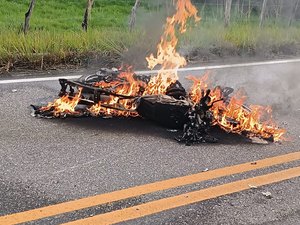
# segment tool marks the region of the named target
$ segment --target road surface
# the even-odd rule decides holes
[[[58,94],[59,86],[58,81],[47,81],[0,84],[0,104],[1,110],[0,125],[0,225],[17,223],[32,224],[100,224],[111,223],[132,224],[262,224],[294,225],[300,223],[300,126],[300,89],[299,62],[285,64],[263,65],[227,68],[217,68],[211,71],[211,83],[231,86],[235,88],[243,87],[252,103],[273,105],[274,116],[280,125],[288,130],[289,141],[266,145],[252,143],[237,135],[229,135],[220,131],[213,131],[221,140],[216,144],[200,144],[187,147],[174,141],[176,134],[151,122],[140,119],[108,119],[92,118],[70,119],[40,119],[32,117],[29,105],[49,101]],[[188,74],[202,75],[204,70],[180,71],[180,79],[186,87],[191,84],[183,78]]]

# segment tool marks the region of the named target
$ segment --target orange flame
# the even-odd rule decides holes
[[[268,139],[268,138],[272,138],[276,141],[282,140],[286,130],[278,128],[277,124],[273,120],[272,115],[272,111],[271,107],[266,107],[255,105],[249,106],[250,110],[245,107],[245,103],[248,98],[240,92],[236,92],[234,96],[230,98],[229,102],[221,101],[217,102],[212,106],[211,111],[213,114],[215,120],[213,125],[219,125],[223,129],[228,132],[241,134],[245,134],[248,136],[257,136]],[[187,77],[194,82],[191,89],[190,94],[191,99],[195,103],[199,102],[199,101],[205,92],[208,88],[207,80],[209,76],[206,74],[203,78]],[[223,96],[220,88],[215,88],[210,94],[212,104],[215,101],[223,98]]]
[[[176,13],[172,16],[167,18],[164,32],[158,45],[157,55],[156,57],[152,54],[148,57],[146,59],[148,63],[148,68],[153,69],[157,65],[161,65],[161,68],[157,76],[152,77],[146,89],[145,94],[164,94],[168,86],[178,80],[177,69],[186,65],[186,60],[176,51],[176,47],[178,43],[178,39],[176,35],[176,26],[179,25],[179,31],[183,34],[186,30],[186,23],[189,18],[194,17],[195,21],[199,21],[200,19],[197,15],[198,12],[195,6],[193,6],[190,0],[178,0],[176,7]]]
[[[103,82],[99,82],[94,86],[105,88],[110,88],[114,87],[115,93],[128,96],[146,95],[153,94],[164,94],[168,86],[173,83],[178,79],[177,72],[178,68],[186,65],[186,60],[176,50],[178,39],[176,35],[177,25],[179,30],[182,33],[186,31],[186,23],[189,18],[193,17],[195,21],[199,21],[200,19],[197,15],[197,10],[195,6],[193,6],[190,0],[177,0],[176,8],[177,10],[173,16],[167,18],[164,33],[158,46],[157,57],[152,54],[145,59],[148,61],[148,67],[152,69],[157,65],[161,65],[161,69],[157,76],[152,77],[150,81],[147,85],[140,81],[136,81],[133,77],[133,72],[128,71],[120,74],[119,77],[127,82],[113,81],[109,83]],[[137,116],[138,114],[133,111],[137,108],[135,102],[131,99],[123,99],[119,97],[111,96],[106,96],[109,98],[90,107],[89,110],[92,115],[131,116]],[[64,96],[45,107],[40,110],[50,109],[52,107],[56,108],[55,109],[54,117],[62,113],[76,113],[75,108],[79,102],[81,94],[81,92],[70,100],[70,96]],[[140,94],[140,88],[144,87],[144,92]],[[76,98],[79,101],[75,101]]]
[[[118,116],[138,116],[137,112],[135,112],[136,106],[134,99],[122,99],[121,97],[111,96],[106,96],[109,98],[106,100],[98,103],[89,108],[89,111],[95,116],[103,115]],[[138,96],[141,91],[141,88],[145,88],[146,84],[143,81],[135,80],[133,76],[135,73],[129,70],[125,72],[121,72],[118,77],[121,81],[113,81],[109,83],[104,82],[104,81],[96,83],[95,86],[103,88],[114,88],[115,94],[127,96]]]
[[[57,117],[67,114],[73,114],[75,115],[79,113],[75,109],[78,104],[79,103],[82,91],[82,88],[80,88],[79,87],[78,92],[74,97],[67,95],[62,96],[61,98],[57,99],[52,102],[48,103],[48,105],[39,109],[42,111],[47,111],[53,109],[53,114],[56,118]]]

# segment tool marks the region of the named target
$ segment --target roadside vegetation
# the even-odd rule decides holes
[[[117,62],[125,51],[145,38],[147,26],[138,26],[130,33],[128,24],[132,8],[136,0],[95,0],[92,10],[87,32],[83,31],[81,25],[86,5],[86,0],[36,0],[30,23],[30,28],[26,35],[23,33],[24,15],[28,8],[30,1],[18,0],[2,0],[0,10],[0,71],[8,71],[15,68],[35,68],[44,69],[51,68],[61,65],[74,65],[79,66],[86,65],[90,59],[98,57],[103,61]],[[232,5],[230,25],[225,27],[223,21],[223,8],[218,5],[208,4],[201,0],[195,2],[199,9],[199,13],[202,18],[201,23],[189,30],[181,39],[181,48],[185,49],[190,60],[208,60],[215,57],[224,57],[228,55],[255,55],[261,52],[266,52],[266,56],[271,57],[283,54],[288,55],[295,55],[299,53],[300,33],[300,21],[295,19],[292,24],[288,24],[288,18],[275,18],[271,16],[265,18],[263,27],[259,27],[260,15],[256,8],[251,9],[252,14],[242,13]],[[169,1],[152,1],[142,0],[137,19],[137,23],[147,14],[170,11],[170,4],[160,3]]]
[[[300,20],[295,17],[290,25],[290,17],[289,12],[282,15],[274,15],[271,13],[277,9],[270,9],[269,13],[264,19],[263,26],[259,27],[260,21],[260,12],[257,8],[257,5],[252,6],[251,10],[247,9],[241,12],[241,6],[233,5],[231,13],[231,22],[229,26],[225,28],[222,21],[223,17],[223,8],[212,4],[205,5],[199,5],[200,16],[202,17],[201,24],[193,28],[183,36],[181,44],[184,48],[188,48],[189,54],[191,58],[206,60],[217,57],[236,56],[258,56],[262,58],[269,58],[288,57],[295,56],[300,54]]]
[[[118,57],[124,50],[127,46],[132,44],[136,36],[136,33],[130,33],[127,29],[127,22],[131,9],[131,5],[134,4],[134,0],[107,0],[95,1],[92,18],[91,18],[88,32],[84,32],[81,27],[86,1],[71,0],[67,1],[59,0],[37,0],[30,22],[30,30],[25,36],[22,31],[24,20],[24,15],[28,8],[29,1],[19,0],[10,1],[2,0],[0,10],[0,65],[3,69],[8,70],[13,67],[46,68],[61,64],[68,64],[77,65],[84,64],[90,54],[92,56],[100,55],[112,57]]]

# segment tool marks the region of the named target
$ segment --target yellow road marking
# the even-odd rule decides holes
[[[300,159],[300,151],[292,153],[264,159],[256,161],[256,164],[248,163],[241,164],[218,169],[185,176],[156,182],[121,190],[80,199],[39,208],[23,212],[13,214],[0,217],[0,224],[11,225],[40,219],[57,215],[100,205],[129,198],[164,190],[208,180],[222,177],[245,172],[272,166],[289,162],[295,161]]]
[[[233,193],[239,192],[245,190],[250,189],[249,184],[253,184],[256,186],[262,186],[264,185],[282,181],[300,176],[300,166],[295,168],[289,169],[278,172],[272,173],[265,175],[243,180],[238,181],[201,190],[179,195],[163,199],[150,202],[136,206],[115,211],[109,213],[103,214],[88,218],[66,223],[63,225],[96,225],[113,224],[130,220],[161,212],[167,210],[210,199]]]

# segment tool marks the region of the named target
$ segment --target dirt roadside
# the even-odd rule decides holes
[[[56,76],[65,74],[72,75],[76,75],[92,73],[103,67],[112,68],[112,67],[121,68],[124,64],[126,53],[123,56],[110,54],[111,55],[103,55],[94,53],[90,55],[86,54],[80,58],[76,58],[76,60],[70,59],[68,61],[57,63],[50,62],[48,63],[44,61],[42,66],[36,62],[17,62],[9,66],[9,68],[5,67],[0,68],[0,78],[7,78],[35,76]],[[299,58],[300,54],[300,44],[293,45],[282,45],[282,46],[265,49],[238,49],[231,47],[226,48],[214,46],[208,49],[200,48],[195,48],[187,52],[183,50],[181,54],[184,55],[187,61],[188,65],[202,65],[204,66],[214,64],[228,64],[235,63],[256,62],[272,60],[287,59]],[[128,59],[125,65],[133,65],[134,70],[147,70],[146,60],[143,60],[143,57],[139,57],[139,60],[132,60],[132,64]]]

